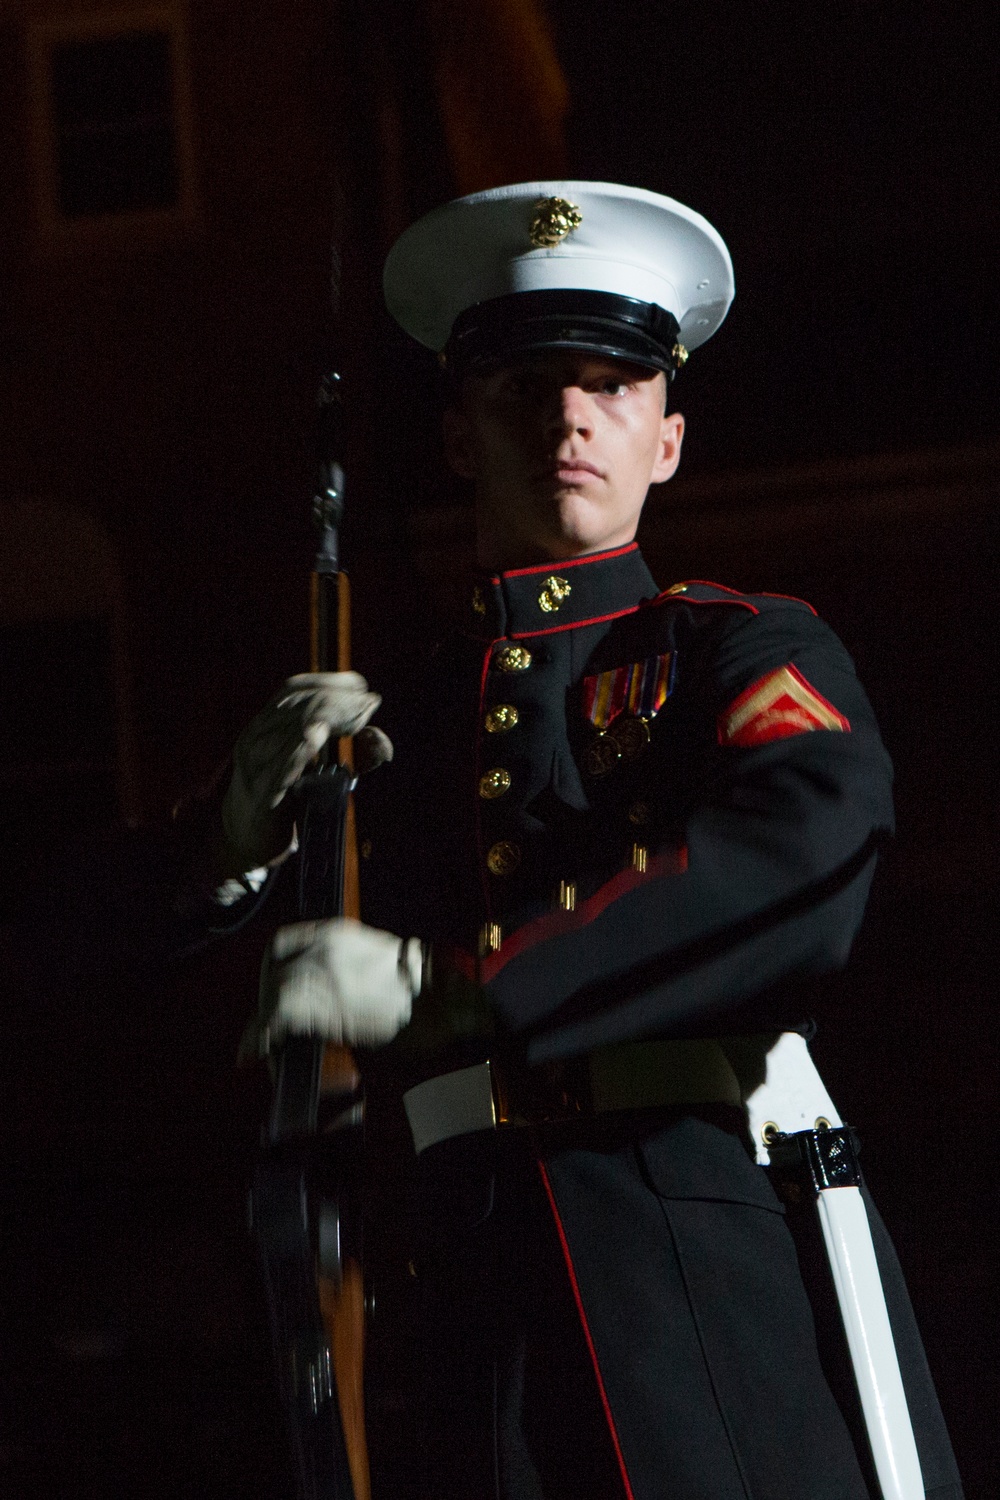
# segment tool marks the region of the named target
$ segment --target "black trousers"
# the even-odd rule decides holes
[[[463,1138],[434,1149],[421,1161],[418,1359],[413,1402],[416,1418],[408,1493],[422,1500],[873,1500],[875,1491],[835,1317],[827,1304],[817,1323],[805,1282],[824,1276],[806,1221],[792,1226],[764,1173],[749,1157],[738,1113],[719,1108],[692,1115],[645,1112],[546,1130]],[[889,1292],[904,1325],[900,1346],[911,1393],[927,1493],[937,1500],[959,1500],[960,1486],[901,1282]]]

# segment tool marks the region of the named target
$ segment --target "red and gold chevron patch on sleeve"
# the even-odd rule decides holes
[[[728,747],[747,748],[817,730],[850,731],[849,720],[816,691],[791,663],[769,673],[752,684],[737,697],[719,717],[717,723],[719,744]]]

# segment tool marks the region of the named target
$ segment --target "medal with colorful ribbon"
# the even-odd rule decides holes
[[[588,773],[593,776],[604,776],[620,761],[634,759],[650,740],[649,725],[673,690],[676,667],[676,653],[670,652],[587,677],[583,680],[583,711],[598,733],[587,751],[585,762]]]

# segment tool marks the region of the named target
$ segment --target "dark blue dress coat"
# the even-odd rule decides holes
[[[844,965],[861,919],[880,841],[892,830],[891,771],[870,707],[842,645],[805,602],[690,581],[660,593],[635,547],[477,580],[463,629],[435,651],[406,689],[385,692],[384,721],[397,752],[361,799],[365,920],[433,943],[438,984],[458,976],[481,987],[497,1024],[488,1050],[550,1080],[613,1043],[751,1034],[807,1026],[804,980]],[[644,1107],[443,1142],[420,1160],[414,1259],[425,1354],[417,1369],[407,1486],[425,1500],[857,1500],[876,1495],[818,1250],[806,1218],[788,1212],[750,1151],[740,1110],[713,1099],[703,1105]],[[872,1211],[929,1496],[957,1500],[961,1488],[896,1261]]]

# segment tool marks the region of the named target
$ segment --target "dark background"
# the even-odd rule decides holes
[[[335,356],[348,383],[350,515],[344,543],[356,581],[357,664],[376,682],[431,638],[430,613],[453,594],[469,537],[460,488],[439,474],[436,372],[389,324],[378,300],[379,266],[395,232],[443,197],[500,179],[464,180],[442,130],[440,6],[291,3],[244,8],[214,0],[186,20],[198,206],[187,223],[54,240],[37,227],[29,10],[0,8],[1,275],[0,342],[0,507],[29,501],[54,519],[1,621],[4,674],[7,986],[3,1049],[6,1387],[0,1490],[13,1496],[282,1495],[281,1438],[243,1213],[243,1185],[267,1097],[266,1080],[233,1071],[234,1046],[252,1002],[261,937],[253,933],[195,962],[121,981],[105,897],[149,869],[148,844],[176,796],[218,765],[245,719],[304,658],[313,397],[321,370]],[[971,1498],[995,1495],[995,1362],[985,1314],[997,1226],[987,1166],[997,1080],[993,932],[996,912],[995,653],[997,394],[996,70],[988,5],[548,0],[547,13],[570,94],[563,162],[568,175],[637,183],[688,202],[717,225],[734,254],[738,297],[720,335],[693,358],[675,388],[689,423],[682,476],[652,499],[643,543],[662,585],[693,575],[809,597],[855,654],[896,763],[900,835],[885,860],[851,969],[826,1002],[816,1054],[835,1098],[862,1130],[868,1174],[903,1258]],[[63,506],[110,557],[106,601],[77,615],[65,602],[88,563]],[[512,125],[508,181],[559,171],[552,139],[519,139]],[[51,928],[36,917],[55,890],[69,914],[53,974]],[[331,239],[341,251],[340,317],[330,311]],[[73,944],[88,950],[89,978],[74,974]],[[504,79],[485,82],[500,120]]]

